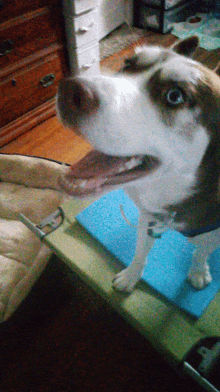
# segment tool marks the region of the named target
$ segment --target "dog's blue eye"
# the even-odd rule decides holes
[[[167,102],[172,106],[176,106],[182,104],[184,101],[184,96],[182,90],[178,88],[172,88],[174,89],[170,89],[167,94],[166,97]]]

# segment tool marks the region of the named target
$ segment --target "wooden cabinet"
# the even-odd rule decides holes
[[[64,22],[62,12],[62,4],[57,0],[2,0],[0,3],[0,146],[4,145],[14,138],[55,113],[55,102],[54,98],[59,80],[69,72],[65,46]]]

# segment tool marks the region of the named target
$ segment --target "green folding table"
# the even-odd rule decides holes
[[[53,230],[47,235],[42,234],[42,241],[50,247],[71,269],[78,276],[98,293],[155,347],[163,356],[182,371],[195,379],[209,391],[219,391],[220,383],[216,375],[220,369],[220,292],[218,292],[202,315],[196,319],[187,314],[158,294],[143,281],[139,282],[133,292],[129,295],[115,291],[112,286],[113,276],[122,269],[121,263],[81,226],[76,219],[76,215],[90,205],[93,201],[74,199],[60,206],[55,218],[51,217],[40,228],[43,234],[43,227],[51,220]],[[39,232],[39,226],[35,229]]]

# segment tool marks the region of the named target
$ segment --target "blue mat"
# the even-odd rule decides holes
[[[212,283],[203,290],[199,291],[193,289],[187,281],[187,273],[191,265],[193,252],[195,248],[188,240],[185,236],[173,230],[168,230],[163,234],[161,239],[157,239],[148,257],[148,262],[144,270],[143,279],[153,288],[172,302],[191,315],[197,318],[201,315],[220,288],[220,249],[217,249],[211,256],[209,261],[211,272],[213,279]],[[82,212],[76,216],[77,221],[84,226],[90,234],[99,241],[126,266],[130,264],[134,256],[137,233],[136,228],[128,225],[122,216],[120,210],[121,204],[127,218],[133,225],[137,225],[139,213],[135,205],[122,190],[117,190],[109,193],[98,200]]]

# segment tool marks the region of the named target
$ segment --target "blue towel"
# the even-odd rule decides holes
[[[187,238],[178,232],[172,230],[168,230],[163,234],[161,238],[156,240],[152,249],[148,257],[148,261],[143,274],[143,279],[153,288],[169,300],[194,317],[198,318],[206,308],[220,288],[220,249],[217,249],[211,256],[209,261],[211,273],[213,278],[213,282],[204,289],[200,291],[195,290],[187,281],[187,274],[192,262],[192,257],[195,247],[193,244],[189,243]],[[138,224],[139,211],[123,190],[118,190],[109,193],[102,197],[76,216],[77,221],[84,226],[92,236],[94,236],[101,243],[126,266],[130,264],[134,256],[137,233],[136,228],[127,224],[122,215],[120,209],[121,204],[127,218],[134,226]]]

